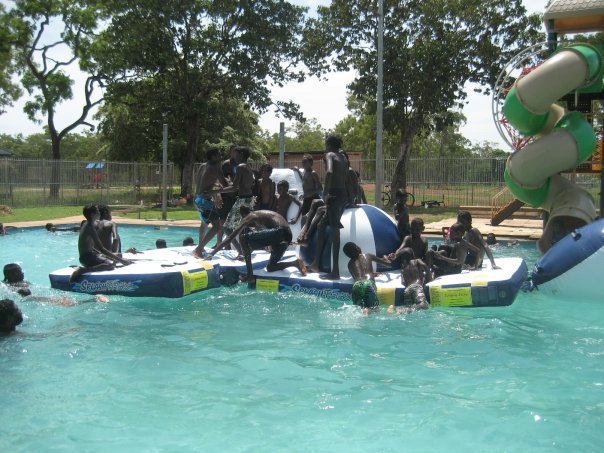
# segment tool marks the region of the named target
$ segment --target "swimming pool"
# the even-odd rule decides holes
[[[19,335],[0,338],[0,358],[3,417],[0,426],[0,448],[25,451],[46,450],[123,451],[160,450],[249,451],[528,451],[597,451],[601,449],[604,414],[604,332],[600,307],[579,300],[562,302],[544,299],[537,293],[521,294],[511,307],[471,309],[434,309],[402,316],[390,316],[383,312],[367,317],[340,302],[290,294],[257,293],[241,286],[198,293],[182,299],[139,299],[111,296],[111,304],[88,303],[83,295],[78,306],[62,307],[17,300],[25,316]],[[39,228],[0,237],[2,262],[19,261],[39,294],[50,294],[48,271],[77,262],[77,236],[72,233],[50,234]],[[178,246],[186,235],[196,237],[196,230],[139,228],[120,228],[124,245],[151,249],[159,236],[166,239],[169,246]],[[525,255],[530,269],[537,257],[533,244],[496,248],[495,256]]]

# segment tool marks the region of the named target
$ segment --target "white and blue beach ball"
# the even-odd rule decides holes
[[[372,205],[360,205],[360,207],[346,209],[341,218],[341,223],[344,228],[340,231],[341,243],[339,261],[340,275],[345,276],[350,275],[348,271],[348,263],[349,259],[342,251],[343,245],[350,241],[356,243],[361,249],[363,253],[371,253],[377,256],[386,255],[397,250],[401,242],[396,224],[392,218],[383,211]],[[331,240],[330,227],[326,228],[326,243],[322,255],[319,268],[323,272],[329,272],[331,268]],[[309,240],[309,245],[301,248],[301,255],[307,264],[311,263],[314,259],[318,236],[316,231]],[[378,271],[387,269],[379,265]],[[390,268],[399,268],[395,265]]]

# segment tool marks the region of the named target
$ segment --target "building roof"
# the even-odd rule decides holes
[[[5,157],[12,156],[13,153],[9,150],[1,148],[0,149],[0,157]]]
[[[604,0],[551,0],[546,7],[544,14],[544,21],[549,32],[564,33],[575,33],[600,31],[604,30]]]

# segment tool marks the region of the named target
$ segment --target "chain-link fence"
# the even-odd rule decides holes
[[[40,206],[44,204],[67,205],[83,205],[87,203],[128,204],[155,204],[161,202],[161,187],[162,175],[160,163],[93,162],[81,161],[58,161],[58,182],[53,182],[53,165],[56,161],[1,158],[0,163],[0,203],[16,207]],[[427,201],[436,201],[447,206],[491,206],[492,198],[505,187],[503,179],[505,159],[461,158],[411,158],[407,170],[407,191],[413,194],[417,205]],[[375,162],[367,159],[352,163],[354,168],[359,170],[361,180],[369,199],[374,200]],[[570,176],[582,187],[590,191],[595,199],[599,201],[600,174],[580,174]],[[169,200],[180,192],[180,170],[172,164],[168,164],[167,179]],[[384,163],[384,180],[387,185],[392,179],[396,163],[395,159],[386,159]],[[285,160],[285,168],[301,167],[301,157]],[[323,180],[324,164],[321,159],[315,159],[314,168]],[[56,197],[51,197],[53,184],[57,184]],[[257,170],[261,164],[252,162],[251,167]],[[384,192],[390,191],[386,184]],[[197,163],[195,171],[200,169]]]
[[[153,163],[61,161],[3,158],[0,162],[0,204],[6,204],[15,207],[32,207],[46,204],[63,205],[84,205],[88,203],[125,204],[156,203],[161,202],[161,187],[162,179],[161,164]],[[167,168],[167,181],[169,197],[180,184],[180,174],[170,162]],[[56,174],[53,179],[53,167]]]

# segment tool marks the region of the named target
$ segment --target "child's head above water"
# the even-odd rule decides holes
[[[0,300],[0,334],[9,334],[15,331],[16,326],[22,323],[23,319],[22,314],[20,310],[16,304],[12,300],[8,299]]]
[[[22,282],[24,278],[24,274],[22,270],[21,266],[15,263],[10,263],[5,265],[3,269],[4,277],[4,282],[9,284],[14,283],[18,283]]]

